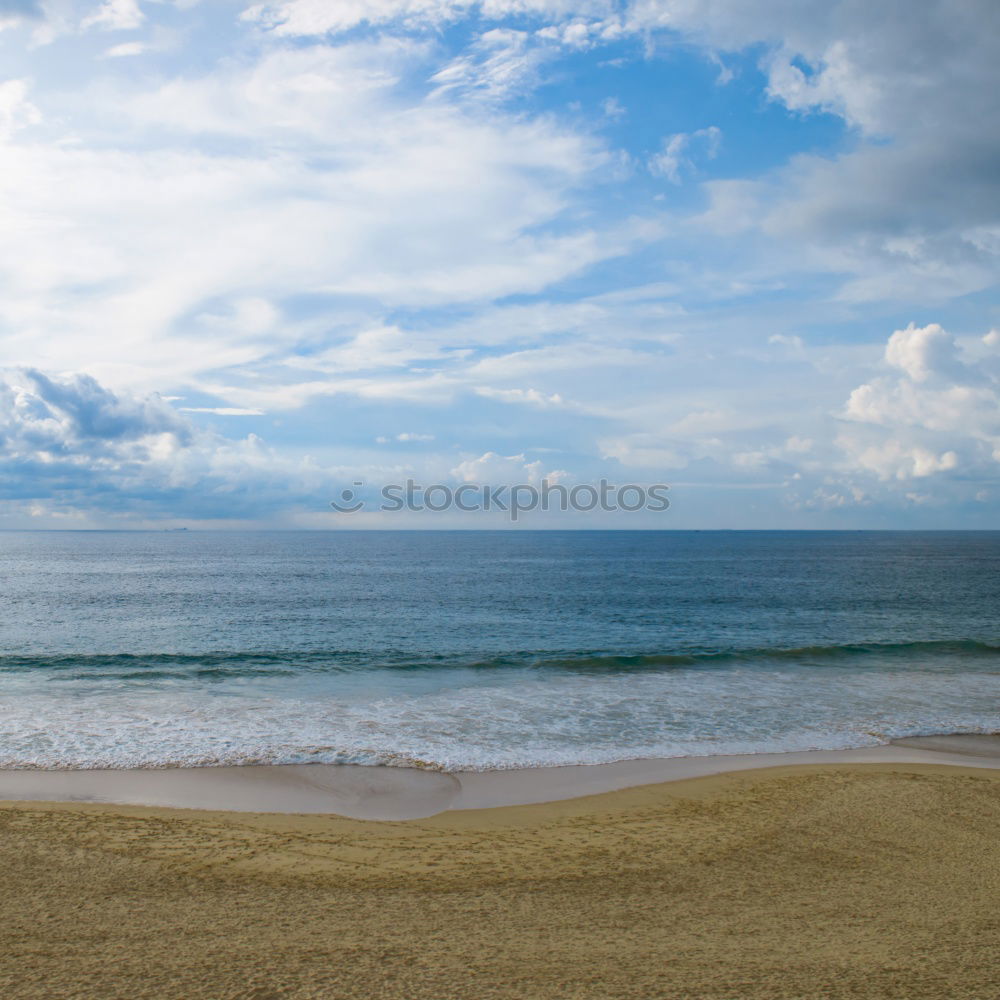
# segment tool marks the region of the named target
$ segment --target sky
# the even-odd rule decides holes
[[[506,527],[503,514],[378,512],[373,499],[383,484],[669,484],[666,512],[533,514],[517,522],[524,528],[1000,528],[1000,4],[990,0],[357,0],[0,0],[0,528],[315,528]],[[347,485],[368,505],[356,514],[338,514],[328,504]]]

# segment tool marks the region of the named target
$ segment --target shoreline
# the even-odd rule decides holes
[[[1000,735],[951,734],[906,738],[867,748],[626,760],[608,764],[554,766],[477,772],[467,771],[443,772],[404,767],[324,764],[257,765],[140,769],[47,770],[19,769],[0,770],[0,801],[114,805],[243,813],[326,814],[361,820],[396,821],[425,818],[445,813],[557,802],[639,787],[713,776],[782,768],[806,768],[821,765],[929,765],[1000,770]]]

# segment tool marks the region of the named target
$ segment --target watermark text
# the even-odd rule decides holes
[[[498,486],[474,483],[455,485],[436,483],[424,486],[408,478],[405,483],[383,485],[371,499],[366,499],[365,482],[359,481],[340,491],[338,497],[330,502],[331,508],[341,514],[356,513],[367,508],[388,513],[403,512],[500,512],[516,523],[524,514],[536,511],[615,512],[635,513],[639,511],[662,512],[670,507],[667,484],[636,484],[615,485],[602,478],[598,483],[568,485],[544,481],[536,485],[524,483]]]

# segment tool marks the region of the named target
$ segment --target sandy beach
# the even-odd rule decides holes
[[[0,993],[5,997],[316,998],[560,998],[991,997],[1000,954],[996,901],[1000,894],[1000,772],[983,741],[942,762],[818,763],[736,770],[537,804],[479,809],[446,809],[431,817],[395,822],[365,821],[330,815],[228,812],[82,803],[9,802],[0,808],[3,920],[0,924]]]

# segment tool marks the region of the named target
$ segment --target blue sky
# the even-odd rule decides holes
[[[225,0],[0,0],[0,527],[500,527],[488,517],[331,514],[326,505],[343,484],[428,483],[670,483],[668,513],[524,518],[524,527],[1000,527],[1000,343],[997,284],[1000,250],[1000,8],[991,0],[866,4],[841,0],[591,0],[278,0],[254,4]]]

